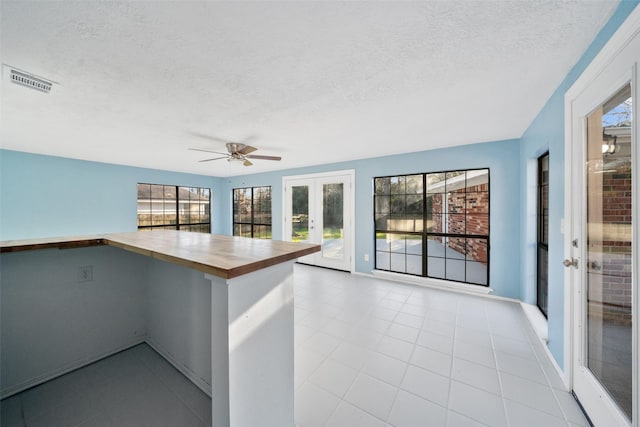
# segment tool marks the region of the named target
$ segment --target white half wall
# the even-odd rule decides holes
[[[147,331],[146,341],[150,345],[207,394],[211,396],[211,284],[201,272],[154,259],[149,259],[149,265],[146,307]]]
[[[107,246],[97,246],[88,248],[60,250],[53,249],[1,254],[0,259],[0,396],[5,397],[143,341],[146,334],[145,308],[148,258]],[[79,274],[79,268],[91,265],[92,278],[86,282]]]

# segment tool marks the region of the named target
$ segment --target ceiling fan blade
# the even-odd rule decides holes
[[[210,135],[205,134],[197,132],[188,132],[192,135],[197,137],[223,143],[227,143],[229,141],[227,140]]]
[[[282,157],[278,156],[273,156],[255,155],[248,155],[245,157],[253,159],[269,160],[280,161]]]
[[[228,154],[229,153],[224,153],[215,151],[200,149],[192,148],[188,148],[188,150],[195,151],[211,153],[223,155],[227,156]]]
[[[257,148],[247,145],[244,145],[242,148],[237,151],[239,153],[243,155],[246,155],[251,153],[258,150],[257,149]]]
[[[224,159],[228,157],[229,156],[223,156],[225,157],[220,157],[212,158],[198,161],[201,162],[206,162],[215,160]]]
[[[253,165],[253,163],[246,159],[245,159],[243,163],[244,166],[249,166]]]

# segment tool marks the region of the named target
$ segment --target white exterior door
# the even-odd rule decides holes
[[[353,228],[352,214],[353,206],[353,171],[344,171],[328,174],[322,174],[283,178],[284,197],[283,240],[322,244],[322,248],[320,252],[300,258],[299,262],[352,272]]]
[[[566,163],[569,173],[566,191],[569,195],[567,210],[566,254],[567,280],[570,285],[570,327],[567,331],[571,338],[570,359],[571,385],[595,426],[638,426],[638,243],[640,236],[638,232],[638,127],[636,105],[640,95],[637,84],[640,59],[640,36],[636,36],[611,58],[584,88],[571,98],[571,90],[567,96],[567,108],[571,122]]]

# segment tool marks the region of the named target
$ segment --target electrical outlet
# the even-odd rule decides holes
[[[87,282],[88,282],[93,280],[93,268],[90,264],[89,266],[83,266],[79,267],[78,272],[78,283]]]
[[[364,254],[364,261],[367,262],[369,261],[369,254]]]

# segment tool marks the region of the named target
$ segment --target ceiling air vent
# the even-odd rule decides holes
[[[49,93],[52,87],[52,83],[42,79],[33,76],[28,74],[11,69],[11,73],[10,75],[11,81],[17,84],[31,88],[45,93]]]

